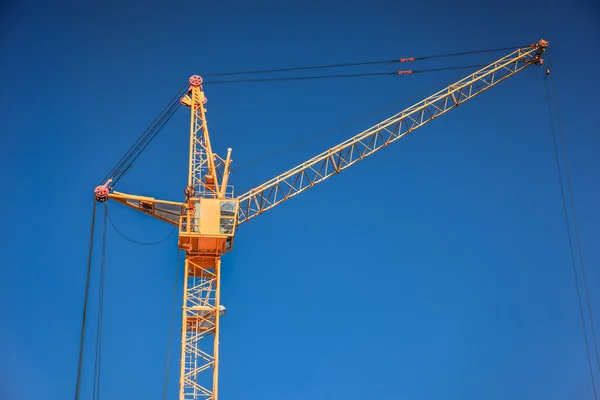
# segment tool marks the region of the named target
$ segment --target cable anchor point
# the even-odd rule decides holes
[[[531,64],[531,63],[539,66],[544,64],[544,60],[543,60],[542,56],[545,52],[549,44],[548,40],[540,39],[537,43],[533,44],[530,45],[531,48],[537,48],[537,51],[534,56],[530,59],[529,60],[525,60],[525,62]]]
[[[194,88],[199,88],[200,91],[203,91],[202,82],[203,84],[203,79],[200,75],[194,75],[189,78],[190,86],[188,90],[189,91],[190,91]],[[206,104],[207,102],[207,97],[203,95],[202,98],[203,96],[202,104]]]
[[[109,196],[109,192],[111,189],[109,186],[112,181],[112,177],[103,185],[97,186],[94,191],[94,195],[97,202],[103,202],[107,201]]]

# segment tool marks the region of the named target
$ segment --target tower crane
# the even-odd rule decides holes
[[[97,202],[111,200],[137,210],[178,228],[178,247],[185,252],[179,388],[179,400],[218,399],[219,339],[220,319],[226,311],[221,304],[221,256],[233,250],[235,234],[239,226],[336,174],[499,83],[532,65],[543,65],[542,56],[549,45],[544,39],[514,51],[406,109],[243,194],[235,196],[229,180],[231,162],[231,148],[224,158],[215,153],[211,145],[205,107],[207,101],[200,76],[192,76],[186,93],[179,102],[190,109],[189,155],[187,185],[184,190],[185,198],[183,202],[169,201],[114,191],[114,179],[109,179],[93,191]]]

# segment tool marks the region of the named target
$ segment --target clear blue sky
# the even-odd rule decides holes
[[[395,399],[420,400],[593,399],[561,205],[541,69],[532,67],[365,161],[241,227],[234,252],[223,258],[222,300],[229,311],[222,324],[220,393],[222,399]],[[7,0],[0,11],[0,130],[4,220],[0,231],[3,254],[0,281],[0,398],[10,400],[73,399],[93,188],[191,74],[406,57],[520,45],[548,38],[561,109],[593,305],[600,310],[598,175],[600,168],[597,110],[600,8],[594,0],[481,2],[412,1],[280,2],[164,2],[72,1],[35,2]],[[464,75],[461,70],[431,74],[339,80],[205,86],[213,147],[222,154],[232,146],[234,167],[396,102],[396,112]],[[155,247],[136,246],[108,229],[102,392],[103,399],[161,399],[177,257],[175,237]],[[186,184],[187,116],[182,108],[120,184],[118,190],[180,201]],[[241,170],[230,177],[239,194],[388,116],[390,111],[264,162]],[[115,204],[109,204],[117,228],[138,241],[162,239],[171,228]],[[94,321],[90,325],[82,399],[91,399]],[[414,67],[431,68],[492,61],[503,54],[432,61]],[[179,317],[176,318],[168,399],[176,400]],[[96,290],[90,312],[95,314]]]

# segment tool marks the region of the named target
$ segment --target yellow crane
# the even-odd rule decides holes
[[[168,201],[118,192],[111,187],[112,178],[94,190],[96,200],[102,202],[110,199],[157,218],[178,228],[178,248],[185,251],[179,400],[218,399],[219,335],[220,318],[226,311],[221,304],[220,274],[221,270],[221,256],[233,249],[235,233],[240,225],[347,168],[391,143],[530,66],[543,64],[542,57],[549,43],[542,39],[536,43],[516,50],[372,127],[306,161],[292,169],[239,196],[234,196],[233,187],[228,184],[231,161],[231,148],[224,158],[216,154],[211,146],[205,106],[206,100],[200,76],[191,76],[186,94],[180,100],[181,104],[190,108],[189,161],[188,177],[184,202]]]

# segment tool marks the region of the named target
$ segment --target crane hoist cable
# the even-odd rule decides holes
[[[552,82],[553,96],[555,100],[555,105],[557,113],[557,119],[558,131],[561,142],[561,146],[563,150],[563,158],[565,166],[565,175],[571,206],[571,212],[573,216],[574,230],[581,267],[585,293],[586,296],[592,336],[598,368],[600,371],[600,353],[598,347],[594,320],[593,317],[592,305],[590,299],[588,287],[588,281],[579,232],[579,225],[575,206],[575,202],[573,197],[573,193],[570,176],[570,169],[565,145],[562,121],[556,88],[556,84],[552,75],[550,78]],[[551,67],[551,61],[549,63]]]
[[[233,75],[258,74],[282,72],[286,72],[306,70],[322,69],[358,66],[412,62],[422,60],[438,58],[443,58],[484,53],[509,50],[525,47],[527,46],[514,46],[509,47],[469,51],[464,52],[440,54],[417,57],[411,57],[381,60],[359,62],[343,63],[323,65],[304,66],[272,69],[257,70],[239,71],[219,73],[201,74],[204,77],[230,76]]]
[[[594,399],[597,399],[597,392],[591,358],[592,358],[589,343],[583,308],[582,297],[575,258],[575,251],[570,226],[562,170],[560,162],[559,152],[555,129],[547,77],[551,72],[547,68],[545,82],[545,91],[549,115],[551,132],[559,184],[561,195],[562,205],[565,221],[570,255],[574,278],[585,347]],[[576,238],[582,264],[584,285],[592,331],[592,339],[596,352],[596,360],[600,370],[600,359],[598,356],[598,350],[591,308],[587,286],[587,279],[581,251],[581,248],[577,225],[575,225]],[[566,149],[564,143],[564,137],[559,123],[559,134],[562,140],[562,150],[567,169],[568,171],[568,165],[566,157]],[[573,213],[575,212],[569,175],[567,171],[566,178]]]

